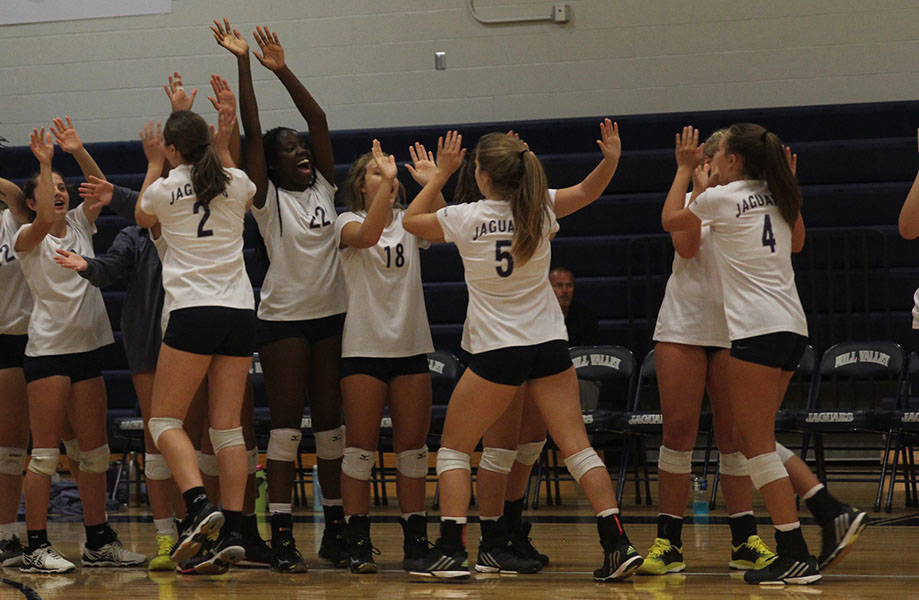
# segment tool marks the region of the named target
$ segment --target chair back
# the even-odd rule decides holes
[[[832,345],[820,358],[818,376],[819,380],[810,407],[823,409],[830,408],[869,409],[879,406],[881,398],[895,396],[900,392],[906,360],[901,347],[893,341],[848,341]]]
[[[578,379],[600,384],[600,405],[617,405],[621,408],[626,408],[633,393],[636,371],[636,360],[634,354],[626,347],[615,345],[600,345],[596,346],[577,346],[569,349]],[[626,399],[620,403],[619,398]]]

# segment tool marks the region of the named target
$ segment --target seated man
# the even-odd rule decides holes
[[[575,288],[573,273],[567,268],[557,265],[550,270],[549,279],[560,305],[568,332],[569,346],[592,345],[597,344],[598,326],[598,316],[583,304],[573,301]]]

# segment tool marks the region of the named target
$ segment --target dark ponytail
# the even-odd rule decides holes
[[[192,165],[191,178],[197,201],[207,205],[215,197],[225,192],[231,177],[224,169],[211,142],[209,128],[203,118],[190,111],[177,111],[172,113],[167,121],[163,131],[164,141],[167,145],[173,145],[183,158]]]
[[[467,152],[463,159],[463,163],[457,174],[457,179],[454,194],[454,202],[459,203],[469,203],[478,201],[483,199],[483,195],[479,189],[475,178],[476,160],[476,152],[474,148]]]
[[[789,166],[781,139],[775,134],[756,124],[742,123],[731,125],[724,139],[726,153],[741,156],[745,178],[765,180],[783,218],[793,227],[799,215],[803,200],[798,183]]]

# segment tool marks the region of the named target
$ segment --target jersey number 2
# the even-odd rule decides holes
[[[775,253],[776,242],[774,236],[772,228],[770,216],[768,214],[764,216],[764,224],[762,238],[762,245],[771,247],[771,253]]]
[[[511,241],[504,240],[502,241],[496,241],[496,247],[495,251],[496,255],[496,260],[499,264],[495,267],[497,274],[501,277],[508,277],[512,274],[514,267],[514,260],[510,251],[502,249],[511,247]]]
[[[197,237],[201,238],[208,237],[213,235],[213,230],[204,228],[206,223],[210,216],[210,212],[209,205],[196,201],[194,205],[194,214],[199,214],[199,208],[203,209],[203,214],[197,228]]]

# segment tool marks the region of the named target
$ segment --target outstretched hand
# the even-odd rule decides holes
[[[397,167],[394,155],[386,155],[382,150],[379,140],[374,139],[372,145],[372,153],[373,159],[379,169],[384,180],[391,181],[395,179],[397,174]]]
[[[283,46],[280,44],[277,33],[270,31],[266,25],[263,30],[262,26],[257,26],[256,31],[252,34],[261,51],[253,51],[253,53],[262,65],[274,72],[286,66]]]
[[[703,154],[703,146],[699,144],[699,131],[691,126],[684,126],[682,134],[677,133],[675,137],[676,145],[675,155],[678,168],[687,168],[691,171],[695,169],[701,162]]]
[[[790,147],[783,145],[783,150],[785,154],[786,160],[789,167],[793,176],[796,176],[797,164],[797,153],[792,153]]]
[[[463,159],[466,153],[466,149],[462,148],[462,135],[455,130],[447,131],[446,137],[438,137],[437,166],[437,171],[449,176],[453,173],[462,165]]]
[[[218,126],[215,133],[213,125],[210,126],[212,142],[218,152],[229,149],[229,141],[235,122],[236,115],[235,112],[235,106],[232,108],[223,105],[218,108]]]
[[[419,142],[415,142],[415,144],[409,147],[409,152],[413,163],[407,163],[406,167],[413,179],[419,184],[423,186],[428,182],[437,168],[434,153],[425,149],[424,145]]]
[[[248,44],[237,29],[232,29],[228,19],[224,18],[222,24],[217,20],[213,21],[214,25],[210,26],[210,28],[214,34],[215,39],[219,45],[225,48],[238,57],[245,56],[248,52],[249,48]]]
[[[709,187],[711,180],[711,164],[707,162],[699,165],[694,169],[692,177],[693,190],[699,192],[703,191]]]
[[[65,116],[66,120],[66,125],[60,117],[53,120],[53,125],[50,129],[54,136],[57,143],[62,150],[68,153],[73,154],[79,151],[83,148],[83,144],[78,134],[75,129],[69,116]]]
[[[618,162],[621,155],[621,141],[618,128],[618,123],[607,118],[600,123],[601,139],[596,141],[605,159],[615,162]]]
[[[164,90],[167,96],[170,100],[171,108],[173,112],[192,109],[193,103],[198,90],[194,87],[190,95],[186,93],[183,85],[181,75],[175,71],[173,75],[168,77],[168,85],[164,85]]]
[[[207,97],[219,114],[222,109],[226,109],[232,111],[232,118],[235,118],[237,106],[235,94],[230,87],[227,81],[218,75],[212,73],[211,78],[211,85],[214,92],[214,97]]]
[[[149,163],[161,163],[165,162],[165,147],[162,135],[162,123],[151,121],[147,122],[139,134],[145,155]]]
[[[112,183],[94,176],[90,175],[87,181],[81,183],[78,189],[79,195],[84,201],[90,203],[89,208],[92,210],[100,209],[104,206],[109,205],[112,199],[114,187]]]
[[[34,128],[30,136],[30,148],[34,156],[38,159],[40,163],[46,164],[50,164],[54,153],[54,147],[51,140],[51,133],[45,131],[43,126],[40,132]]]
[[[71,269],[78,272],[85,271],[88,267],[87,261],[80,255],[76,253],[61,249],[56,250],[57,255],[54,258],[55,262],[62,267]]]

